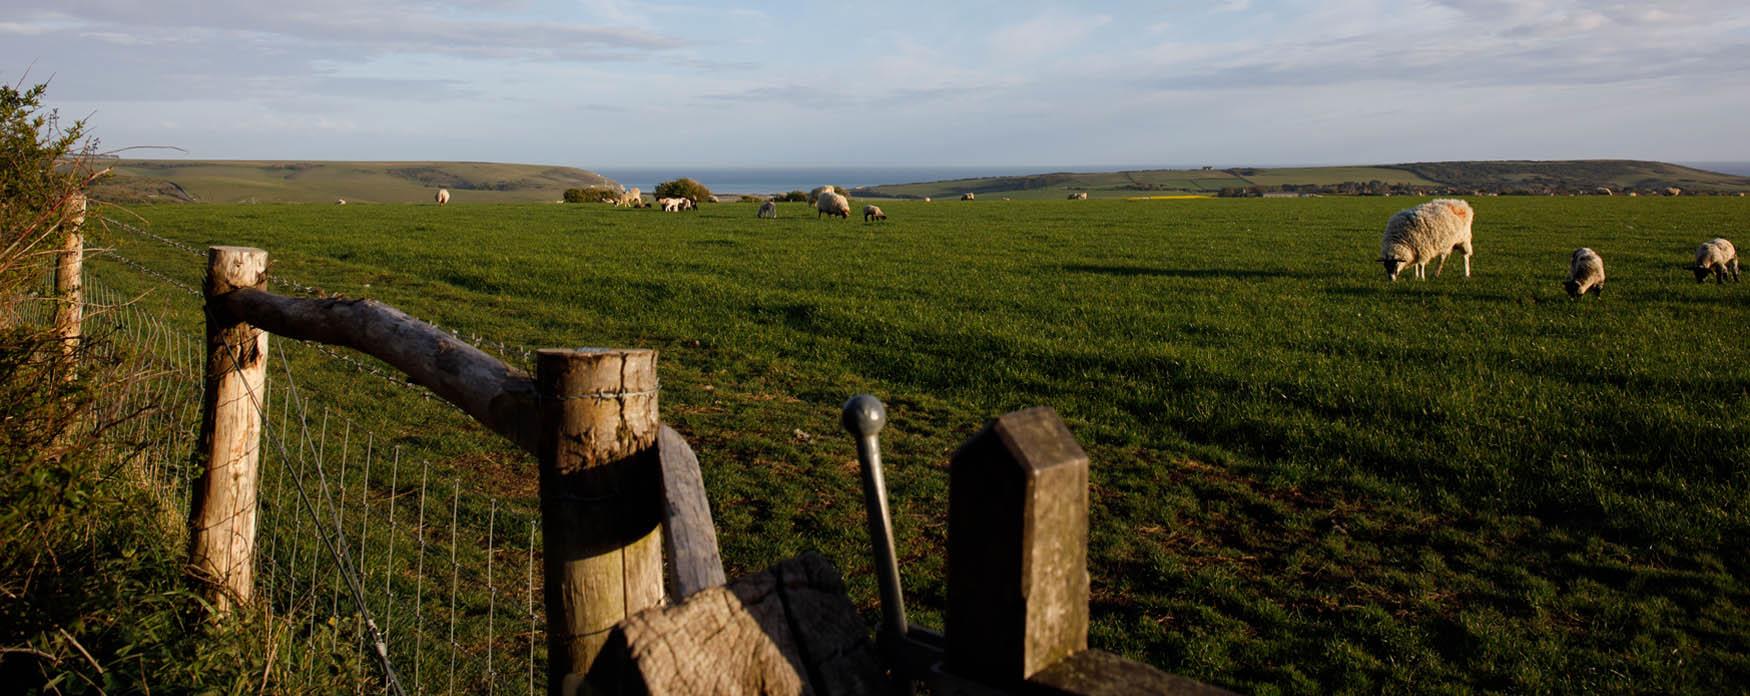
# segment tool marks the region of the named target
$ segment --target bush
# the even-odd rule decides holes
[[[702,202],[708,199],[712,194],[707,187],[689,178],[681,178],[658,184],[654,193],[657,198],[688,198],[696,202]]]
[[[563,199],[566,203],[582,203],[613,202],[619,198],[622,192],[612,187],[598,187],[572,188],[564,190]]]
[[[777,195],[772,199],[778,202],[808,202],[808,194],[804,191],[794,190],[789,192]]]

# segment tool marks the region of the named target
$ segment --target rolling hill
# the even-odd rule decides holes
[[[280,202],[333,203],[339,199],[362,203],[395,203],[430,202],[437,188],[449,188],[454,202],[549,202],[559,200],[566,188],[618,185],[613,180],[579,168],[542,165],[466,162],[354,162],[332,161],[157,160],[118,159],[111,165],[115,172],[95,189],[94,196],[105,201],[132,203],[166,202],[261,203]]]
[[[1663,192],[1672,186],[1693,193],[1750,193],[1750,177],[1736,176],[1660,162],[1625,160],[1573,160],[1569,161],[1486,161],[1430,162],[1370,166],[1169,170],[1142,170],[1089,173],[1058,172],[1032,175],[950,180],[865,187],[853,191],[858,196],[902,198],[954,198],[968,192],[1017,198],[1062,198],[1070,191],[1085,191],[1094,197],[1132,197],[1159,193],[1216,194],[1226,190],[1308,190],[1333,193],[1428,192],[1559,193],[1592,193],[1603,187],[1616,191]]]

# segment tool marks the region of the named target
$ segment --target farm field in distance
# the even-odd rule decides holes
[[[779,220],[755,220],[753,204],[714,204],[684,215],[590,205],[171,205],[134,208],[153,232],[191,245],[255,245],[271,252],[274,274],[352,296],[372,297],[461,332],[525,346],[657,347],[663,414],[697,449],[732,578],[815,547],[838,564],[871,625],[877,614],[852,442],[839,428],[839,407],[851,394],[873,392],[889,406],[883,445],[909,607],[916,623],[942,626],[948,455],[989,418],[1026,406],[1054,406],[1091,456],[1092,645],[1241,692],[1724,692],[1750,681],[1750,284],[1698,285],[1686,269],[1697,243],[1719,235],[1750,246],[1750,203],[1741,198],[1511,197],[1476,199],[1474,278],[1455,257],[1441,279],[1388,283],[1375,259],[1386,218],[1421,198],[1335,198],[1164,201],[881,201],[890,222],[818,220],[800,204],[781,204]],[[203,267],[194,259],[127,231],[94,232],[93,242],[197,286]],[[485,489],[532,496],[535,470],[459,459],[433,466]],[[1597,249],[1610,277],[1602,298],[1571,302],[1561,290],[1571,250]],[[478,427],[417,435],[511,449]],[[314,385],[371,408],[364,393],[333,383]]]

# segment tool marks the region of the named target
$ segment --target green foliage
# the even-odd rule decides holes
[[[46,300],[34,297],[55,256],[45,252],[62,241],[82,190],[94,177],[88,156],[93,148],[80,122],[61,129],[52,112],[41,112],[42,85],[22,91],[0,85],[0,264],[0,652],[0,691],[67,693],[248,693],[253,692],[334,693],[357,680],[336,678],[358,655],[312,649],[282,621],[257,608],[246,609],[233,621],[214,623],[184,573],[185,511],[174,509],[145,480],[145,467],[186,475],[186,463],[140,443],[162,423],[153,407],[129,412],[118,405],[116,395],[138,392],[140,372],[127,350],[90,326],[71,357],[44,324]]]
[[[1418,199],[1360,198],[1164,201],[1022,201],[981,207],[884,201],[898,223],[878,235],[820,224],[808,215],[756,221],[750,203],[707,207],[694,218],[535,207],[426,210],[189,206],[148,209],[157,231],[192,243],[248,244],[273,250],[278,272],[329,288],[351,288],[468,332],[526,345],[646,346],[661,349],[664,416],[701,452],[721,542],[732,577],[815,547],[841,565],[858,606],[875,607],[852,443],[838,432],[837,409],[850,394],[872,392],[887,400],[892,427],[882,437],[913,619],[942,625],[947,455],[984,420],[1014,408],[1050,404],[1064,416],[1091,458],[1093,645],[1246,692],[1722,692],[1750,680],[1750,562],[1739,541],[1750,536],[1750,356],[1736,327],[1750,324],[1744,286],[1696,285],[1680,267],[1713,230],[1750,229],[1750,211],[1733,198],[1478,198],[1476,276],[1388,283],[1374,260],[1385,219]],[[1576,246],[1597,248],[1611,270],[1604,300],[1569,302],[1560,286]],[[435,428],[420,438],[491,443],[478,429]],[[483,486],[473,460],[458,455],[453,474]],[[553,255],[564,244],[589,246],[588,257]],[[310,388],[348,392],[343,380]]]
[[[675,180],[659,183],[656,188],[654,194],[657,198],[688,198],[696,202],[703,202],[712,195],[709,189],[703,185],[689,178],[680,178]]]
[[[808,202],[809,198],[808,193],[800,190],[795,190],[775,196],[773,200],[777,202]]]
[[[563,195],[563,200],[567,203],[593,203],[612,202],[618,199],[621,193],[618,189],[611,187],[590,187],[586,188],[574,188],[566,189]]]

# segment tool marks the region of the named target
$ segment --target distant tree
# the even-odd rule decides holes
[[[711,191],[703,185],[689,178],[683,178],[678,179],[658,184],[654,192],[658,198],[687,198],[697,201],[704,201],[712,195]]]
[[[808,193],[798,190],[794,190],[776,196],[772,199],[778,202],[807,202],[808,198]]]
[[[620,192],[612,187],[588,187],[584,188],[571,188],[564,191],[563,200],[567,203],[581,203],[610,202],[620,197]]]

